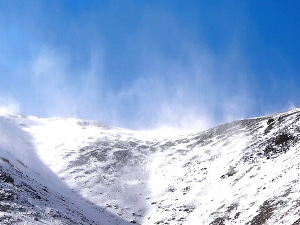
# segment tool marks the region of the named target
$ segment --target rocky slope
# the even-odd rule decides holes
[[[300,109],[290,111],[274,115],[233,122],[204,131],[170,138],[153,137],[151,132],[139,132],[110,127],[94,121],[54,118],[46,119],[3,113],[0,117],[0,199],[0,223],[7,224],[15,223],[42,224],[187,224],[256,224],[300,224],[300,186],[299,182],[300,162],[299,156],[300,144]]]

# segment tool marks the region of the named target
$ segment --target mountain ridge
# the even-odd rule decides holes
[[[299,194],[300,186],[298,181],[300,161],[297,157],[300,148],[300,109],[296,109],[282,113],[236,121],[201,131],[169,138],[155,138],[148,136],[147,132],[132,131],[108,126],[98,122],[78,119],[46,118],[29,117],[13,114],[0,114],[0,159],[2,195],[0,221],[4,224],[17,223],[42,224],[168,224],[299,224],[300,212]],[[25,196],[31,196],[27,202]],[[48,216],[48,211],[54,212]]]

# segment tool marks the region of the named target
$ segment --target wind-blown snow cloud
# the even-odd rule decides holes
[[[228,3],[211,4],[205,3],[172,3],[145,2],[138,4],[109,2],[105,5],[100,1],[76,4],[72,1],[30,4],[7,4],[7,7],[0,7],[0,16],[5,25],[0,27],[0,55],[1,93],[11,96],[19,102],[13,110],[26,114],[41,116],[81,117],[87,119],[95,119],[108,124],[135,129],[150,129],[166,127],[180,129],[203,129],[222,123],[247,117],[256,116],[289,108],[289,101],[297,105],[299,94],[297,68],[288,58],[279,49],[275,57],[264,40],[275,41],[264,37],[260,38],[259,23],[251,17],[257,13],[259,19],[261,15],[245,3],[239,3],[233,7]],[[271,29],[266,36],[276,37]],[[283,77],[287,70],[289,75]]]
[[[93,54],[88,66],[82,70],[72,69],[72,59],[69,55],[50,48],[45,48],[31,61],[30,70],[32,75],[31,79],[38,101],[37,107],[41,113],[47,116],[80,117],[100,120],[109,124],[137,129],[150,129],[165,128],[202,130],[222,122],[226,122],[245,117],[251,105],[251,97],[247,81],[248,72],[243,66],[239,67],[233,66],[237,64],[242,65],[242,59],[238,57],[233,58],[230,53],[222,58],[218,58],[208,50],[197,51],[188,49],[184,58],[170,59],[158,51],[145,50],[140,55],[147,54],[147,58],[140,62],[139,72],[127,85],[115,90],[106,82],[104,61],[105,53],[102,49]],[[218,74],[222,74],[223,78]]]
[[[101,73],[101,66],[95,62],[99,57],[100,52],[94,54],[88,68],[84,71],[77,71],[71,68],[71,63],[68,54],[64,54],[51,49],[45,49],[39,53],[33,61],[31,65],[32,79],[32,83],[35,89],[36,95],[40,97],[39,105],[41,112],[47,116],[78,117],[80,116],[85,117],[91,117],[95,119],[95,116],[98,112],[95,107],[98,92],[97,91]]]
[[[20,111],[20,103],[19,103],[13,98],[9,96],[3,96],[1,97],[0,98],[0,112],[6,112],[15,113],[19,113]]]
[[[252,74],[243,63],[242,57],[236,55],[232,57],[230,52],[222,58],[216,56],[208,50],[204,50],[199,47],[199,49],[187,50],[184,57],[174,60],[167,59],[161,52],[148,50],[146,60],[141,64],[146,66],[141,68],[142,74],[127,87],[116,93],[111,96],[119,109],[125,101],[127,107],[136,107],[135,116],[136,127],[140,124],[146,125],[153,128],[170,127],[180,129],[202,129],[210,127],[217,124],[243,118],[249,111],[253,102],[250,89],[248,82],[248,77]]]

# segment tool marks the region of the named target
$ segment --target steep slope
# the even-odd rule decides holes
[[[72,119],[24,117],[11,114],[1,115],[1,136],[0,143],[2,194],[4,203],[9,202],[10,189],[20,188],[18,198],[29,199],[32,208],[26,209],[27,214],[17,211],[23,204],[14,198],[12,202],[16,207],[6,211],[1,209],[3,220],[14,211],[19,212],[13,219],[20,221],[31,220],[35,225],[34,219],[50,224],[74,221],[83,224],[126,224],[130,223],[151,224],[288,224],[300,224],[300,192],[299,175],[300,161],[299,157],[300,109],[269,116],[239,121],[213,128],[202,132],[170,138],[153,138],[146,132],[136,132],[107,126],[97,122]],[[47,217],[48,207],[61,213],[61,217]],[[10,132],[4,129],[8,124],[17,131]],[[29,192],[23,183],[27,183],[35,192]],[[14,179],[14,184],[8,181],[10,176]],[[15,142],[21,138],[25,143]],[[25,151],[19,151],[20,145]],[[27,197],[35,196],[36,192],[40,197]],[[67,209],[72,206],[72,210]]]
[[[33,143],[32,136],[26,132],[26,126],[24,122],[28,125],[34,126],[37,122],[33,119],[27,119],[22,116],[5,113],[0,116],[0,215],[0,224],[127,224],[127,222],[120,218],[89,202],[73,191],[52,171],[40,159],[36,153],[36,148]]]
[[[110,127],[91,121],[85,121],[73,119],[64,120],[57,118],[58,119],[42,120],[39,125],[31,127],[27,129],[36,139],[37,152],[43,161],[73,189],[82,196],[95,204],[116,215],[121,217],[130,222],[134,223],[138,223],[146,212],[148,207],[145,197],[149,195],[148,185],[149,173],[147,166],[148,158],[155,150],[154,143],[144,140],[135,138],[136,134],[131,131]]]
[[[154,174],[153,179],[157,185],[152,203],[154,207],[149,212],[150,217],[148,224],[177,224],[224,224],[298,224],[299,214],[299,156],[299,121],[300,117],[299,110],[293,111],[269,117],[239,121],[221,126],[173,142],[173,146],[162,152],[158,153],[159,162],[153,168]]]

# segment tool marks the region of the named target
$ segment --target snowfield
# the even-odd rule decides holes
[[[300,224],[300,185],[299,181],[300,169],[300,108],[270,116],[238,121],[196,133],[164,137],[164,133],[133,131],[108,126],[97,122],[78,119],[46,118],[28,117],[0,111],[0,224],[133,224],[151,225],[156,224],[208,224],[212,225],[233,224],[247,224],[251,225],[270,224],[286,224],[295,225]]]

